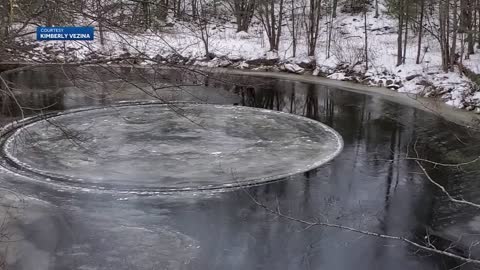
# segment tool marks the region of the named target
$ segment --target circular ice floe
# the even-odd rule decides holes
[[[164,104],[152,102],[128,102],[105,107],[86,108],[33,117],[11,125],[4,129],[2,144],[3,165],[9,169],[37,180],[74,186],[127,191],[170,191],[210,189],[254,185],[273,181],[316,168],[335,157],[342,150],[343,142],[339,134],[322,123],[292,114],[246,107],[187,103]]]

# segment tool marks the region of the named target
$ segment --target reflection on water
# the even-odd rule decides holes
[[[405,160],[408,150],[411,155],[414,145],[422,157],[446,163],[456,163],[473,159],[479,152],[479,139],[463,128],[422,111],[385,101],[376,97],[348,92],[317,85],[279,80],[226,76],[207,80],[196,73],[163,70],[153,75],[127,69],[121,71],[85,70],[78,76],[78,70],[57,70],[49,69],[12,75],[17,101],[24,105],[26,114],[109,103],[120,100],[161,98],[167,100],[184,100],[258,107],[293,113],[323,122],[334,128],[343,136],[345,147],[341,155],[325,166],[282,182],[241,190],[209,194],[181,194],[123,199],[124,195],[100,195],[93,193],[58,192],[53,189],[5,176],[3,183],[7,187],[52,203],[55,207],[46,207],[36,221],[36,227],[49,224],[48,235],[57,240],[45,241],[38,238],[39,231],[26,224],[22,228],[30,244],[44,253],[45,269],[68,269],[79,267],[86,269],[207,269],[449,269],[457,264],[453,261],[421,252],[399,243],[329,228],[309,228],[268,213],[255,204],[247,192],[257,200],[288,215],[307,220],[316,219],[386,234],[406,236],[423,244],[427,232],[435,235],[436,243],[444,246],[452,236],[479,231],[478,219],[474,210],[449,203],[441,192],[429,184],[412,160]],[[471,165],[461,171],[455,168],[429,168],[431,175],[455,195],[462,194],[466,199],[479,200],[478,165]],[[4,95],[2,99],[2,124],[20,115],[13,99]],[[12,264],[13,269],[28,269],[32,259],[20,254]],[[179,236],[177,244],[171,244],[171,236],[167,231]],[[114,73],[119,72],[135,83],[128,83]],[[119,225],[122,233],[112,233]],[[102,235],[116,238],[109,242]],[[181,84],[185,87],[164,87]],[[139,237],[138,228],[145,230]]]

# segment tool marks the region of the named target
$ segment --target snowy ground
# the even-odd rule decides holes
[[[406,64],[396,67],[397,38],[396,29],[396,21],[385,12],[385,8],[381,5],[381,16],[375,19],[373,11],[367,14],[369,54],[369,69],[365,71],[365,64],[363,60],[364,40],[364,24],[363,17],[340,13],[333,21],[333,27],[330,54],[327,53],[327,21],[323,22],[315,58],[317,67],[309,69],[307,64],[313,60],[308,57],[304,38],[300,35],[297,47],[296,57],[293,57],[292,40],[289,29],[289,22],[285,25],[278,55],[269,54],[267,38],[260,24],[254,24],[247,33],[236,33],[234,24],[213,25],[208,29],[209,37],[209,52],[216,57],[212,60],[206,60],[204,45],[201,40],[198,29],[194,29],[189,25],[178,23],[160,33],[149,32],[133,35],[109,32],[105,34],[105,45],[101,45],[98,36],[94,42],[36,42],[32,35],[29,42],[37,46],[31,50],[31,55],[16,60],[69,62],[76,61],[86,61],[102,58],[113,58],[125,56],[136,56],[157,61],[173,61],[212,67],[226,67],[284,71],[296,73],[313,72],[313,74],[340,80],[352,80],[375,86],[385,86],[397,91],[440,98],[450,105],[480,112],[480,94],[475,92],[479,89],[471,80],[457,72],[444,73],[441,69],[440,49],[436,40],[429,36],[424,37],[420,64],[415,64],[417,45],[417,35],[412,31],[408,42]],[[474,72],[480,75],[480,50],[469,59],[464,61],[464,65]],[[279,60],[269,63],[255,60],[273,58]],[[143,64],[149,64],[148,60]]]

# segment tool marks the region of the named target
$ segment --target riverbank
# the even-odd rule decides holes
[[[437,99],[393,91],[389,88],[368,86],[357,83],[346,81],[342,81],[306,74],[300,75],[281,72],[274,72],[239,70],[223,68],[205,70],[215,73],[225,73],[229,74],[253,76],[282,79],[287,80],[292,80],[300,82],[312,83],[349,91],[376,96],[380,97],[386,100],[409,106],[432,113],[449,121],[471,128],[478,128],[480,123],[480,115],[473,112],[453,107]]]
[[[337,80],[305,73],[299,74],[277,70],[266,71],[242,69],[237,69],[230,67],[188,67],[189,69],[198,70],[208,74],[213,74],[220,78],[222,74],[244,76],[251,76],[267,78],[274,78],[278,79],[317,84],[339,89],[370,95],[377,96],[389,101],[409,106],[432,113],[449,121],[471,128],[477,128],[480,124],[480,115],[471,111],[457,108],[448,105],[438,98],[424,97],[418,95],[393,91],[386,87],[370,86],[350,81]],[[49,66],[77,66],[82,64],[38,63],[32,64],[25,62],[20,63],[0,63],[0,68],[9,69],[3,72],[18,72],[23,70]],[[150,65],[127,64],[108,64],[109,67],[118,68],[122,67],[147,69],[151,67]],[[160,66],[167,69],[182,69],[187,67],[181,65]],[[102,64],[89,64],[85,63],[85,66],[97,66]]]
[[[98,38],[91,42],[36,41],[34,34],[22,36],[14,48],[7,50],[5,60],[16,62],[45,63],[90,63],[95,62],[141,64],[179,65],[259,71],[271,71],[310,75],[344,81],[349,81],[370,86],[378,86],[412,95],[432,98],[453,107],[475,112],[480,114],[480,94],[478,85],[480,78],[480,48],[476,49],[473,55],[465,55],[452,72],[442,71],[441,50],[437,40],[426,31],[420,49],[417,44],[418,34],[410,30],[405,43],[405,63],[397,66],[397,21],[390,13],[384,1],[379,1],[379,17],[372,8],[366,15],[339,12],[337,17],[330,21],[326,18],[321,18],[321,25],[332,25],[331,29],[325,27],[320,29],[319,38],[314,56],[308,56],[305,33],[299,33],[294,47],[288,21],[283,27],[278,51],[269,51],[268,40],[260,22],[254,19],[248,31],[237,33],[235,23],[224,21],[211,21],[207,31],[208,40],[204,40],[197,29],[190,22],[169,18],[170,23],[158,29],[129,33],[114,30],[102,32],[102,39]],[[367,31],[368,45],[365,51],[364,31]],[[368,55],[368,61],[364,61],[366,51]],[[33,26],[25,30],[35,30]],[[458,47],[463,46],[459,41]]]

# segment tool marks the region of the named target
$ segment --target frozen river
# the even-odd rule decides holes
[[[404,159],[414,144],[422,157],[445,163],[457,163],[471,160],[479,156],[480,138],[473,132],[430,113],[372,96],[307,83],[265,78],[222,76],[217,80],[175,71],[163,71],[157,74],[134,75],[126,69],[117,74],[87,71],[79,75],[77,70],[41,69],[12,75],[10,79],[16,83],[16,100],[3,96],[0,123],[5,124],[21,117],[48,113],[4,136],[4,169],[0,172],[7,239],[2,245],[3,259],[10,269],[206,269],[452,269],[458,262],[414,249],[401,243],[332,228],[318,227],[309,228],[266,211],[260,204],[302,220],[318,220],[386,234],[404,236],[423,244],[428,233],[438,246],[450,245],[449,241],[462,234],[467,236],[455,245],[468,245],[480,228],[476,210],[448,203],[443,194],[429,183],[412,160]],[[478,163],[462,168],[431,168],[428,172],[454,194],[476,202],[480,194]],[[134,100],[187,101],[170,107],[152,103],[111,105],[118,102]],[[262,185],[230,189],[242,182]],[[18,110],[17,101],[24,105],[24,110]],[[128,83],[117,76],[129,76]],[[196,105],[192,102],[218,105]],[[281,181],[270,182],[284,176]]]

